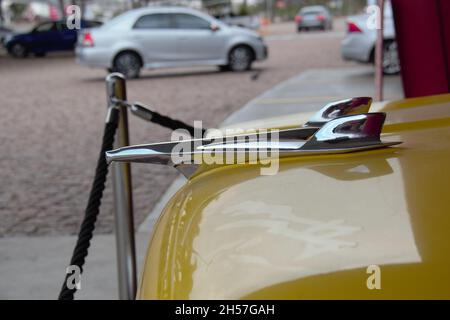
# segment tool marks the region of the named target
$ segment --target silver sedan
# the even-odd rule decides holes
[[[130,10],[106,23],[101,27],[80,33],[76,50],[77,62],[86,66],[102,68],[123,73],[128,78],[138,78],[141,68],[152,68],[175,67],[203,65],[216,65],[222,70],[242,71],[250,69],[253,62],[267,58],[267,48],[261,36],[256,32],[242,28],[229,26],[204,13],[192,9],[176,7],[153,7]]]
[[[322,6],[308,6],[302,8],[295,17],[295,21],[297,26],[297,31],[299,32],[302,30],[316,29],[317,28],[324,30],[331,30],[333,26],[332,16],[326,7]]]
[[[344,60],[350,60],[365,63],[374,63],[375,46],[377,35],[377,31],[368,27],[369,16],[365,14],[365,15],[354,16],[347,19],[347,34],[341,45],[342,56]],[[383,59],[383,72],[388,75],[398,74],[401,70],[395,37],[395,30],[392,9],[389,2],[386,2],[384,14],[384,32],[383,36],[384,40]]]

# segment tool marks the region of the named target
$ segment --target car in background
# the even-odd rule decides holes
[[[325,6],[308,6],[302,8],[295,17],[295,21],[298,33],[303,30],[318,29],[327,30],[331,30],[333,25],[332,16],[329,11]]]
[[[5,41],[13,32],[11,29],[1,26],[0,27],[0,44],[2,44],[3,45]]]
[[[69,51],[74,50],[77,40],[77,36],[78,30],[74,29],[69,29],[65,20],[61,20],[57,21],[50,21],[44,22],[38,25],[29,32],[25,33],[13,34],[5,39],[5,46],[9,54],[15,57],[21,58],[26,57],[31,53],[41,57],[46,55],[46,53],[56,51]],[[92,28],[100,26],[102,22],[82,20],[81,23],[81,28]]]
[[[375,59],[375,47],[377,35],[377,30],[368,28],[369,15],[364,14],[347,18],[347,34],[341,45],[341,51],[343,59],[365,63],[374,63]],[[397,74],[401,71],[400,64],[395,37],[395,30],[392,9],[390,2],[386,2],[384,13],[384,31],[383,70],[384,74],[389,75]]]
[[[153,68],[210,65],[218,66],[222,70],[242,71],[250,69],[253,62],[267,58],[267,48],[262,37],[254,31],[234,26],[230,26],[204,13],[193,9],[177,7],[154,7],[150,8],[142,8],[128,11],[105,23],[102,27],[80,33],[76,50],[77,62],[83,65],[105,69],[122,73],[128,78],[137,78],[142,68]]]

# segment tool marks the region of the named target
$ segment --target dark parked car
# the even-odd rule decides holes
[[[77,40],[77,29],[69,29],[65,21],[61,20],[62,21],[54,21],[44,22],[38,25],[31,31],[27,33],[16,34],[10,37],[6,40],[5,47],[12,56],[19,57],[26,57],[30,52],[37,56],[44,56],[47,52],[58,51],[69,51],[74,50]],[[81,28],[93,28],[101,25],[102,22],[81,20]]]
[[[313,29],[332,30],[332,16],[326,7],[322,6],[309,6],[301,9],[298,13],[295,18],[296,25],[297,27],[297,31]]]

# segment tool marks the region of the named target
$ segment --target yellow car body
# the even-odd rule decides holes
[[[329,154],[281,158],[278,174],[271,176],[260,176],[260,165],[241,164],[201,168],[172,198],[163,211],[154,229],[146,257],[138,292],[138,299],[432,299],[450,299],[450,96],[445,95],[403,100],[375,105],[370,109],[388,113],[381,138],[387,141],[403,141],[400,145],[382,149],[334,155]],[[285,128],[298,126],[309,117],[307,113],[235,125],[250,128],[272,127]],[[374,288],[372,279],[376,272],[378,282]]]

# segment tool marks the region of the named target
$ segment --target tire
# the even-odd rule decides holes
[[[249,47],[242,45],[236,47],[230,52],[229,57],[229,68],[231,71],[238,72],[245,71],[251,69],[252,62],[254,57],[253,52]]]
[[[47,53],[45,52],[38,52],[33,54],[37,57],[45,57]]]
[[[126,78],[130,79],[134,78],[138,78],[142,67],[142,63],[140,57],[136,53],[132,52],[123,52],[118,54],[114,60],[114,71],[117,72],[122,73]]]
[[[28,56],[28,51],[24,45],[19,43],[16,43],[10,47],[10,52],[13,57],[20,58],[24,58]]]
[[[383,51],[383,73],[386,75],[394,75],[399,74],[401,69],[400,66],[400,61],[398,56],[397,43],[394,41],[386,41],[384,42]]]

